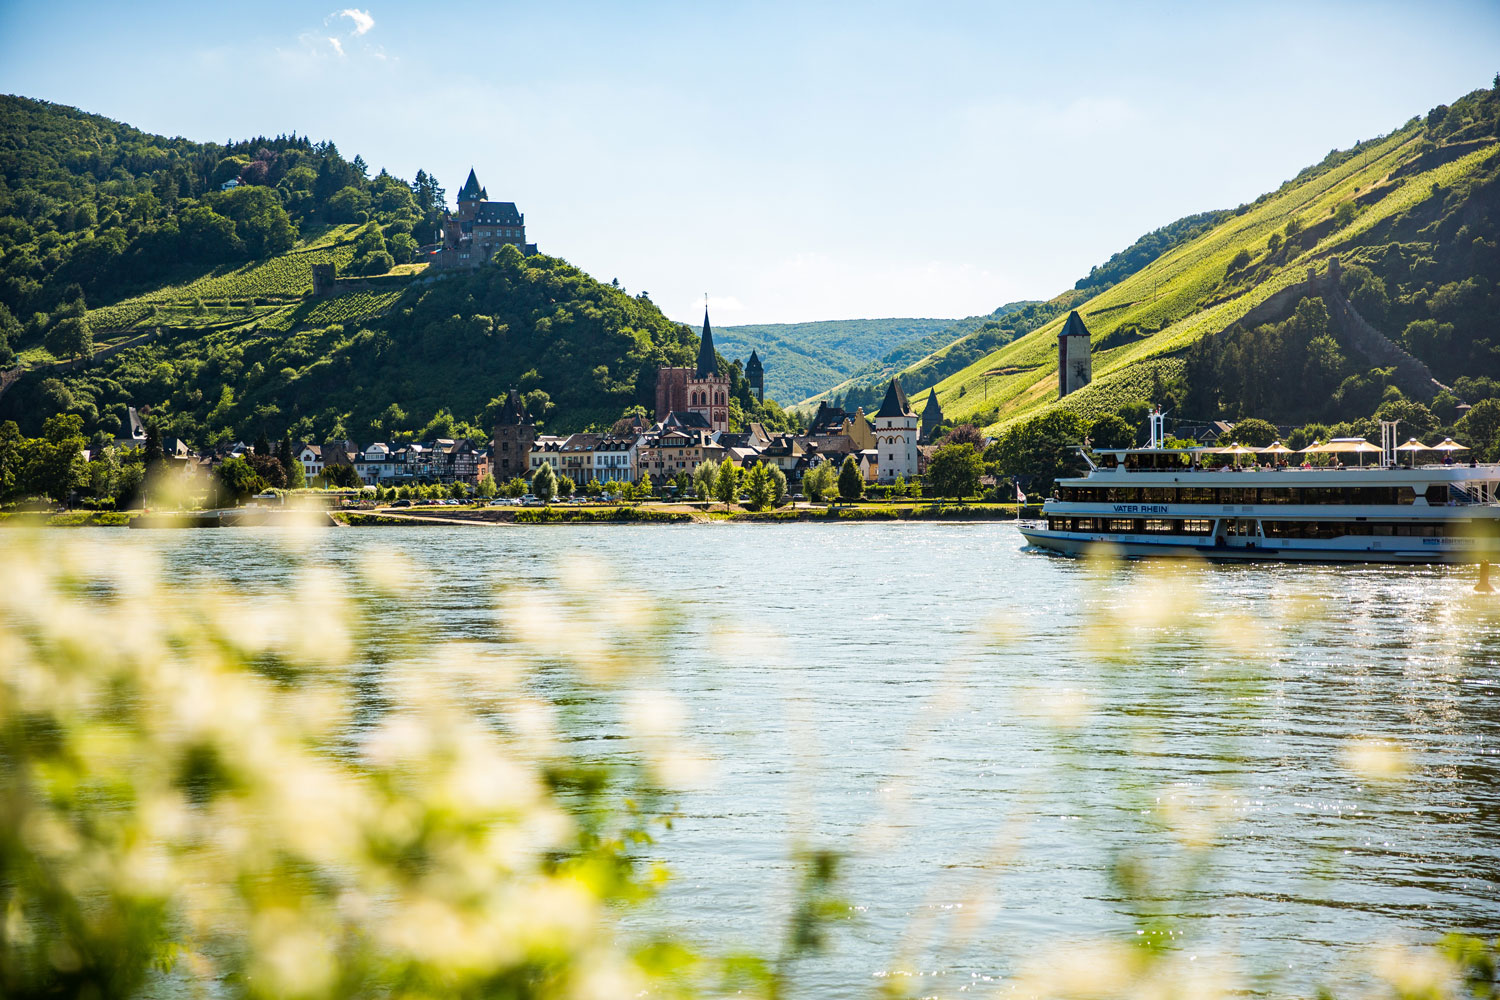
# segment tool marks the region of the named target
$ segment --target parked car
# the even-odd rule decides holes
[[[397,507],[412,507],[412,501],[408,499],[400,499],[393,502],[390,506],[394,508]]]
[[[790,496],[790,500],[795,503],[796,502],[801,502],[805,501],[805,496],[800,493],[795,493]]]

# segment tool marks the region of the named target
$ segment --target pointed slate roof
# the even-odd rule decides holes
[[[1091,336],[1078,312],[1074,310],[1070,314],[1064,326],[1059,333],[1059,337],[1081,336],[1087,338]]]
[[[717,360],[708,313],[705,309],[705,316],[696,369],[696,377],[701,378],[711,377],[717,375]]]
[[[484,193],[478,181],[474,170],[471,166],[471,170],[465,183],[461,189],[457,197],[460,202],[471,200],[483,200]]]
[[[935,389],[930,394],[923,412],[923,417],[934,416],[938,420],[942,420],[942,412],[940,403],[938,399],[938,394]]]
[[[504,425],[511,425],[526,424],[532,422],[516,389],[512,387],[497,418],[497,424]]]
[[[913,415],[906,397],[900,386],[898,379],[893,378],[888,386],[888,390],[881,407],[875,414],[876,418],[892,418],[909,416]]]
[[[755,350],[753,350],[745,366],[745,374],[748,376],[763,374],[763,366]]]

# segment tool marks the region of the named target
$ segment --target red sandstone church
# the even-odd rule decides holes
[[[664,367],[658,369],[656,389],[656,421],[665,421],[670,413],[695,413],[701,415],[712,432],[725,432],[729,431],[729,413],[730,379],[717,371],[717,359],[708,314],[706,310],[697,364],[693,367]]]

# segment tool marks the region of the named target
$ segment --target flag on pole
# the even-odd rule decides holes
[[[1022,492],[1018,484],[1016,484],[1015,488],[1017,503],[1021,505],[1026,504],[1027,500],[1026,494]]]

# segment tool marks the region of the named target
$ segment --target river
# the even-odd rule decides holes
[[[679,818],[648,852],[669,865],[675,877],[646,921],[664,921],[716,946],[778,947],[794,841],[846,854],[840,893],[854,917],[831,932],[829,952],[800,966],[799,995],[868,996],[888,975],[919,976],[916,993],[1005,993],[1016,971],[1059,942],[1163,932],[1186,957],[1229,955],[1257,992],[1281,997],[1362,981],[1363,949],[1380,942],[1429,942],[1448,930],[1493,934],[1500,926],[1500,596],[1475,597],[1473,568],[1252,565],[1220,567],[1102,566],[1025,551],[1012,524],[708,525],[346,529],[299,536],[290,548],[257,529],[133,532],[87,529],[110,544],[157,549],[178,578],[219,577],[252,589],[277,587],[301,560],[350,570],[399,555],[421,570],[384,613],[436,636],[494,641],[492,606],[496,585],[552,587],[558,560],[583,559],[677,616],[658,679],[685,703],[687,735],[712,762],[712,780],[678,798]],[[609,720],[587,735],[609,754]]]

